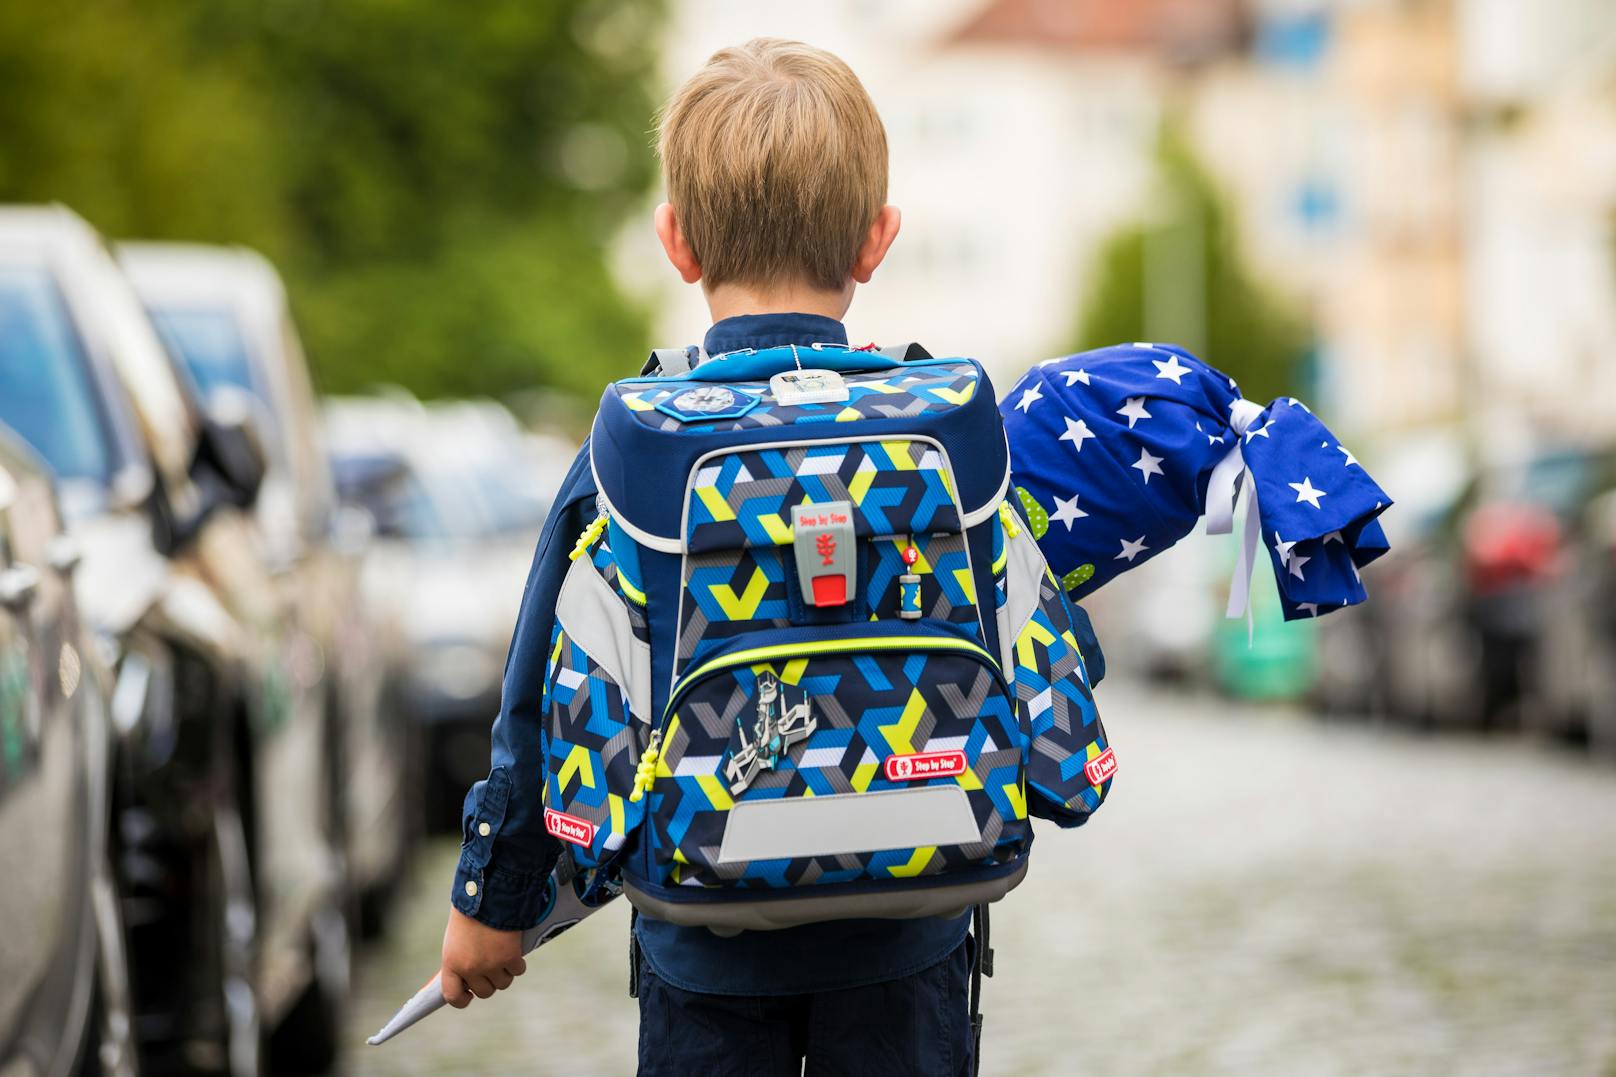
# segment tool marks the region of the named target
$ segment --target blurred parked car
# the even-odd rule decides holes
[[[1372,467],[1397,492],[1398,504],[1381,519],[1391,545],[1391,551],[1366,570],[1364,582],[1371,596],[1365,604],[1318,619],[1317,674],[1312,695],[1325,712],[1358,716],[1371,715],[1423,726],[1473,725],[1480,722],[1481,693],[1476,671],[1479,645],[1463,607],[1464,585],[1452,536],[1460,498],[1472,479],[1461,441],[1451,433],[1437,432],[1390,445]]]
[[[336,780],[349,879],[366,926],[379,925],[385,903],[401,873],[410,835],[405,802],[406,722],[382,704],[385,670],[381,650],[374,645],[357,575],[365,535],[353,532],[353,521],[340,518],[309,373],[279,275],[264,258],[248,250],[176,244],[124,244],[118,256],[171,352],[181,358],[201,393],[246,393],[264,439],[269,466],[253,512],[261,554],[278,584],[293,629],[318,656],[327,674],[325,707],[341,740],[330,748],[341,773]]]
[[[1549,472],[1528,478],[1540,485],[1543,499],[1553,516],[1557,549],[1541,599],[1540,636],[1526,659],[1522,690],[1532,694],[1532,704],[1522,712],[1530,725],[1548,733],[1576,741],[1590,741],[1600,752],[1609,752],[1616,728],[1616,652],[1612,640],[1616,537],[1612,515],[1616,510],[1616,448],[1557,454],[1538,463]]]
[[[1580,723],[1578,699],[1587,691],[1586,668],[1594,652],[1593,627],[1584,590],[1591,581],[1577,566],[1583,551],[1577,534],[1588,501],[1616,477],[1616,455],[1581,450],[1567,449],[1534,453],[1521,460],[1484,468],[1460,499],[1453,527],[1464,582],[1463,607],[1478,639],[1476,679],[1483,689],[1482,713],[1489,721],[1513,707],[1524,722],[1558,732]]]
[[[489,726],[498,708],[504,663],[538,529],[575,450],[572,446],[524,437],[504,409],[486,404],[424,406],[406,397],[328,401],[327,431],[342,497],[373,516],[376,535],[364,569],[365,595],[399,630],[392,644],[398,705],[418,727],[424,786],[424,820],[433,830],[456,827],[463,793],[487,771]]]
[[[17,358],[0,366],[0,413],[51,465],[70,532],[84,550],[77,588],[88,620],[112,642],[116,667],[111,710],[116,724],[115,865],[128,936],[136,1036],[145,1073],[260,1072],[267,1032],[276,1032],[277,1072],[319,1071],[331,1063],[348,964],[340,864],[329,808],[331,781],[318,658],[286,629],[279,591],[261,562],[246,517],[262,481],[265,462],[248,405],[222,394],[205,411],[165,351],[130,287],[92,228],[64,208],[0,210],[0,278],[15,325],[2,342]]]
[[[1585,668],[1584,690],[1580,701],[1590,746],[1595,753],[1609,760],[1616,760],[1616,476],[1607,476],[1607,484],[1588,503],[1582,517],[1582,567],[1587,573],[1582,591],[1592,647]]]
[[[77,613],[70,580],[77,561],[75,546],[62,533],[48,474],[32,452],[0,427],[0,876],[0,925],[0,1065],[2,1073],[134,1072],[123,930],[109,856],[108,825],[112,779],[106,674]],[[0,282],[0,392],[8,382],[4,369],[22,353],[6,342],[19,323]]]

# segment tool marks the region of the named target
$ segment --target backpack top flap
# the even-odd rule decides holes
[[[814,468],[848,460],[830,444],[890,442],[867,450],[869,479],[859,479],[855,525],[862,537],[925,529],[956,531],[991,517],[1009,489],[1008,450],[990,381],[976,361],[960,358],[899,362],[881,354],[843,349],[782,347],[716,357],[678,378],[630,378],[611,384],[604,393],[591,435],[591,461],[597,487],[612,516],[636,542],[667,553],[789,542],[789,503],[832,498],[817,489]],[[804,370],[837,369],[846,390],[845,399],[816,403],[780,403],[770,383],[770,375],[796,369],[799,355]],[[738,480],[759,494],[770,481],[782,486],[769,511],[736,515],[719,502]],[[770,455],[772,447],[800,446],[826,441],[825,450]]]

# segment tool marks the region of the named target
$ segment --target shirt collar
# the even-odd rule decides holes
[[[826,343],[847,346],[848,340],[845,328],[840,321],[820,315],[801,313],[768,313],[736,316],[720,320],[708,330],[704,340],[704,348],[708,355],[714,356],[745,349],[761,349],[795,344],[801,346],[817,343]]]

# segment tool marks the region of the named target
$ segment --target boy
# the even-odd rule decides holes
[[[761,39],[716,53],[674,96],[662,116],[658,147],[669,199],[655,211],[655,229],[668,259],[685,283],[701,283],[714,321],[703,342],[707,355],[793,344],[848,343],[842,323],[857,284],[869,282],[899,232],[899,210],[885,203],[888,161],[884,129],[870,98],[852,71],[835,56],[799,43]],[[681,928],[642,916],[639,921],[640,1074],[800,1073],[805,1059],[808,1074],[962,1074],[970,1071],[971,1039],[968,994],[971,961],[968,914],[957,918],[840,921],[722,938],[703,928]],[[543,826],[540,696],[566,545],[595,517],[586,448],[540,540],[514,639],[493,739],[493,772],[466,798],[466,850],[457,873],[440,969],[445,996],[457,1008],[504,988],[525,970],[519,932],[535,922],[557,846]]]

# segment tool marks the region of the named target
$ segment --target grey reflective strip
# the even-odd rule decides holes
[[[975,844],[984,840],[964,790],[956,784],[862,793],[850,793],[792,799],[742,800],[729,810],[717,864],[742,863],[756,860],[835,855],[932,846]]]
[[[806,896],[746,901],[744,891],[728,890],[723,901],[671,902],[652,897],[625,880],[625,895],[640,912],[660,920],[683,926],[703,926],[721,936],[731,936],[745,930],[766,931],[819,922],[857,918],[905,919],[958,916],[971,906],[996,901],[1026,878],[1027,864],[1025,859],[1010,874],[987,880],[946,885],[916,886],[876,892],[827,896],[811,894],[811,886],[798,891]]]
[[[1000,609],[1000,642],[1004,673],[1013,679],[1015,667],[1015,643],[1040,604],[1042,581],[1047,568],[1046,562],[1025,521],[1018,516],[1019,531],[1014,537],[1007,533],[1006,602]]]
[[[561,588],[556,607],[557,620],[570,639],[580,647],[624,689],[634,716],[642,722],[650,722],[650,647],[635,637],[622,599],[598,573],[586,557],[580,557],[570,568]]]

